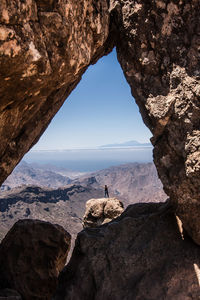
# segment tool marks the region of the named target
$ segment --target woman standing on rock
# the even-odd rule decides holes
[[[105,198],[108,197],[109,198],[108,188],[106,184],[105,186]]]

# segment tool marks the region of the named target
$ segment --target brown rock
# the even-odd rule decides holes
[[[91,199],[87,201],[86,206],[86,210],[85,214],[83,218],[83,226],[84,228],[89,227],[94,227],[107,223],[121,215],[124,210],[123,207],[123,203],[116,198],[101,198],[99,199]]]
[[[0,172],[2,183],[22,157],[38,139],[66,98],[80,80],[83,73],[89,65],[108,52],[116,45],[119,60],[140,110],[144,121],[153,133],[154,160],[165,191],[170,197],[173,206],[187,231],[196,243],[200,244],[200,127],[199,123],[200,115],[200,72],[199,62],[200,34],[199,1],[143,1],[111,0],[110,8],[107,0],[53,1],[9,1],[3,0],[0,4],[0,134],[1,138],[0,151]],[[74,299],[155,299],[199,299],[199,249],[187,237],[183,242],[180,237],[173,214],[159,211],[159,206],[134,206],[140,208],[138,217],[130,208],[119,222],[113,222],[100,228],[83,231],[79,236],[72,261],[61,278],[62,292],[58,292],[57,299],[65,299],[59,295],[67,295]],[[18,264],[8,263],[12,256],[6,256],[4,246],[1,246],[1,273],[8,276],[0,281],[0,285],[6,282],[13,283],[13,289],[23,291],[22,295],[26,295],[27,283],[31,275],[29,266],[35,270],[26,256],[18,270]],[[16,246],[13,238],[10,248],[5,249],[15,250],[13,258],[21,260],[21,246],[23,242],[19,235]],[[37,293],[37,288],[44,289],[31,277],[32,289],[30,293]],[[29,235],[29,245],[34,248],[34,237]],[[24,268],[22,280],[18,277],[23,264]],[[15,275],[17,289],[14,283],[12,269]],[[5,274],[5,267],[9,267],[9,272]],[[7,236],[2,245],[8,241]]]
[[[22,300],[22,299],[18,292],[14,290],[10,289],[2,289],[4,290],[0,290],[0,300]]]
[[[55,290],[57,283],[57,278],[59,273],[65,265],[70,246],[70,236],[61,226],[51,224],[47,222],[27,219],[19,221],[12,227],[0,245],[0,289],[10,288],[15,290],[21,294],[24,300],[41,299],[51,299],[51,295]]]
[[[63,0],[59,1],[31,0],[25,2],[21,0],[11,1],[1,0],[0,5],[0,95],[1,100],[0,109],[0,134],[1,138],[0,153],[0,183],[2,183],[22,157],[39,138],[64,101],[80,80],[82,75],[88,66],[110,50],[106,47],[109,31],[109,14],[107,1],[81,0],[77,2],[72,0],[67,1]]]
[[[199,104],[200,92],[199,52],[200,44],[200,23],[199,14],[200,4],[198,0],[184,1],[142,1],[112,0],[109,4],[107,0],[97,1],[90,0],[72,1],[52,1],[32,0],[25,2],[21,0],[11,1],[2,0],[0,4],[0,93],[1,100],[0,109],[0,134],[1,138],[0,153],[0,182],[2,183],[22,157],[37,141],[66,98],[80,80],[83,73],[89,65],[108,52],[116,45],[119,61],[138,105],[144,121],[153,133],[152,142],[154,146],[154,160],[165,191],[169,196],[185,228],[195,241],[200,245],[200,188],[200,132],[199,127],[200,108]]]
[[[61,273],[59,277],[59,285],[54,300],[63,300],[67,299],[86,300],[90,299],[101,300],[120,300],[124,299],[129,300],[141,300],[146,299],[150,300],[161,299],[170,300],[175,299],[180,300],[199,299],[200,265],[200,253],[199,248],[186,234],[183,239],[178,227],[175,215],[171,212],[171,208],[168,203],[160,204],[143,204],[130,205],[125,212],[118,218],[111,222],[96,228],[88,228],[79,233],[71,260]]]
[[[119,61],[138,105],[144,121],[153,134],[152,141],[154,148],[154,160],[165,191],[170,198],[185,228],[194,240],[200,245],[200,135],[200,62],[199,58],[200,40],[200,19],[198,15],[200,8],[200,2],[195,0],[189,1],[142,1],[112,0],[111,5],[111,12],[114,16],[118,32],[117,39],[117,51]]]

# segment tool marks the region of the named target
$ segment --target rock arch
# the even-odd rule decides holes
[[[0,177],[2,183],[22,157],[36,142],[66,98],[80,80],[81,76],[88,66],[107,53],[116,45],[119,61],[141,112],[144,122],[150,129],[153,135],[152,142],[154,146],[154,161],[166,192],[169,196],[185,228],[195,241],[200,245],[200,223],[199,219],[200,211],[200,141],[200,63],[199,59],[200,39],[200,22],[198,14],[200,7],[199,0],[193,0],[189,2],[172,0],[166,1],[143,1],[115,0],[107,1],[81,0],[77,2],[70,0],[49,1],[19,0],[9,3],[3,0],[0,5],[0,77],[1,81],[0,128],[1,143],[0,148]]]

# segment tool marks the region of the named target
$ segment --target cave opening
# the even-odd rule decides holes
[[[91,198],[104,198],[104,185],[108,183],[110,198],[115,197],[124,203],[124,207],[137,202],[163,201],[167,198],[163,191],[162,185],[158,178],[155,167],[152,163],[152,147],[149,141],[151,134],[148,128],[144,125],[141,115],[132,95],[117,58],[115,48],[110,54],[100,59],[95,65],[91,65],[85,73],[77,87],[73,91],[55,116],[37,144],[25,155],[22,161],[2,185],[2,190],[9,193],[9,199],[13,199],[11,207],[6,207],[2,213],[2,220],[6,219],[4,234],[16,220],[26,218],[35,218],[58,223],[68,230],[74,239],[77,233],[82,230],[81,220],[85,212],[85,203]],[[22,202],[18,204],[16,200],[20,198]],[[6,193],[3,197],[7,197]]]
[[[100,59],[95,65],[91,65],[83,76],[81,81],[65,102],[53,119],[39,141],[24,157],[20,163],[6,180],[1,188],[4,194],[3,199],[9,198],[10,207],[4,207],[0,217],[5,224],[2,236],[17,220],[25,218],[39,219],[58,223],[68,230],[74,239],[76,235],[82,228],[81,219],[85,212],[85,202],[91,198],[100,198],[104,196],[104,185],[108,183],[110,198],[115,197],[124,203],[124,207],[134,202],[142,202],[165,200],[165,196],[152,161],[152,147],[149,141],[151,134],[148,128],[144,125],[138,108],[135,102],[117,59],[115,48],[110,54]],[[18,199],[22,200],[20,205]]]
[[[138,108],[131,94],[130,88],[125,78],[118,60],[115,48],[110,54],[100,59],[95,65],[91,65],[85,73],[78,85],[65,102],[53,119],[39,141],[24,158],[27,162],[49,163],[57,165],[61,165],[73,170],[85,172],[94,171],[115,165],[132,162],[152,162],[152,148],[149,140],[151,136],[149,129],[144,125]]]
[[[172,298],[176,295],[183,298],[189,295],[194,298],[198,298],[200,281],[199,256],[200,232],[199,178],[200,173],[199,154],[200,137],[199,132],[199,34],[198,1],[166,1],[110,1],[58,1],[38,0],[34,1],[22,1],[15,5],[9,5],[9,1],[3,1],[1,19],[1,146],[1,164],[0,169],[2,182],[23,156],[37,140],[65,99],[80,79],[82,73],[90,63],[108,51],[116,43],[121,65],[142,113],[143,119],[153,133],[154,159],[159,175],[170,198],[166,204],[135,205],[131,213],[128,208],[127,215],[120,217],[120,223],[114,222],[85,235],[79,236],[74,257],[69,266],[61,275],[58,299],[77,295],[79,291],[88,299],[98,296],[105,299],[111,295],[115,295],[121,299],[145,296],[145,292],[152,298]],[[68,123],[66,129],[61,121],[50,140],[54,143],[39,147],[39,142],[24,159],[30,159],[30,155],[40,155],[40,162],[52,162],[56,155],[61,167],[63,163],[63,154],[77,154],[82,148],[82,153],[95,149],[104,153],[111,148],[111,159],[125,142],[126,151],[119,156],[129,162],[130,147],[126,142],[133,139],[141,143],[147,142],[139,139],[143,136],[136,125],[137,121],[131,108],[124,113],[125,101],[118,107],[118,97],[123,89],[120,82],[115,81],[113,98],[108,97],[109,91],[104,97],[100,92],[106,89],[101,80],[97,80],[97,88],[90,101],[78,90],[93,67],[91,66],[81,82],[63,106],[71,104],[66,113],[61,109],[54,120],[71,119],[74,123]],[[8,195],[4,194],[1,203],[1,225],[0,240],[16,219],[37,218],[61,225],[74,236],[83,228],[81,222],[86,201],[92,197],[102,197],[102,183],[97,190],[94,174],[80,181],[62,182],[62,188],[21,187],[17,192],[10,191]],[[120,172],[119,184],[129,189],[131,203],[138,201],[135,196],[142,192],[142,201],[156,201],[157,189],[152,197],[153,186],[149,184],[147,178],[153,178],[152,173],[148,171],[148,177],[142,173],[137,182],[134,177],[132,171],[126,176]],[[5,273],[11,256],[5,251],[2,256],[1,278],[5,289],[9,278],[13,278],[12,285],[15,289],[19,281],[17,277]],[[53,173],[53,169],[38,168],[40,184],[45,181],[50,186],[49,178],[52,174],[54,184],[66,177],[60,172]],[[22,181],[31,183],[35,182],[34,164],[30,168],[25,164],[22,169]],[[189,237],[182,239],[178,230],[174,214],[176,213]],[[108,68],[102,75],[109,87],[116,73]],[[132,118],[124,133],[119,134],[128,120],[129,112]],[[108,182],[107,170],[104,175],[103,182],[113,187],[113,183]],[[96,121],[100,122],[100,131],[90,135],[93,130],[97,130]],[[53,120],[49,128],[41,139],[40,144],[54,124]],[[60,236],[54,233],[48,240],[56,244],[54,237]],[[49,257],[35,250],[31,258],[38,254],[42,257]],[[80,92],[79,104],[72,96]],[[76,161],[79,169],[81,165],[76,156],[71,162]],[[29,245],[36,239],[29,233],[30,240]],[[17,274],[20,266],[17,262],[9,265],[18,267]],[[23,284],[22,290],[29,288],[29,284]],[[148,278],[153,278],[156,286],[151,283]],[[102,136],[107,136],[109,140],[101,140]],[[124,193],[124,199],[128,202],[128,195]],[[19,246],[23,238],[19,233]],[[89,151],[90,162],[94,158]],[[118,181],[115,174],[112,182]],[[119,192],[119,186],[112,192]],[[132,106],[134,103],[129,90]],[[114,111],[120,113],[112,117]],[[126,135],[131,128],[131,136]],[[16,246],[15,238],[10,238]],[[96,66],[107,59],[103,58]],[[88,91],[94,86],[90,83]],[[21,250],[22,264],[24,255]],[[96,113],[90,110],[94,106]],[[140,169],[136,168],[137,177]],[[29,268],[30,260],[26,259]],[[182,281],[183,273],[186,280]],[[132,136],[133,131],[138,136]],[[138,182],[141,188],[138,192]],[[193,244],[191,238],[198,244]]]

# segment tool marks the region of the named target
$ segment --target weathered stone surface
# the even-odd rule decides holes
[[[22,299],[18,292],[14,290],[10,289],[2,289],[4,290],[0,290],[0,300],[22,300]]]
[[[117,46],[118,58],[136,101],[139,106],[144,121],[153,133],[152,142],[154,146],[154,161],[166,192],[177,209],[177,213],[181,219],[185,228],[195,241],[200,244],[200,135],[200,35],[200,20],[198,12],[200,8],[200,2],[196,0],[189,1],[145,1],[111,0],[111,10],[117,25],[118,34]]]
[[[175,299],[180,300],[199,299],[200,267],[200,255],[199,246],[194,243],[188,236],[184,236],[183,240],[176,221],[176,217],[172,213],[168,203],[162,204],[156,204],[137,204],[129,206],[127,209],[120,217],[113,221],[96,228],[88,228],[79,233],[71,260],[61,273],[59,277],[59,285],[54,300],[86,300],[90,299],[101,300],[120,300],[124,299],[129,300],[141,300],[146,299],[150,300],[161,299],[170,300]]]
[[[85,214],[83,218],[83,226],[84,228],[89,227],[94,227],[107,223],[121,215],[124,210],[123,207],[123,203],[116,198],[101,198],[99,199],[91,199],[87,201]]]
[[[0,110],[0,134],[1,138],[0,153],[0,178],[2,183],[22,157],[38,139],[66,98],[79,81],[81,76],[88,66],[110,50],[116,45],[119,60],[140,109],[144,121],[153,133],[152,143],[154,144],[154,160],[166,192],[170,197],[173,204],[186,229],[195,241],[200,244],[200,187],[200,100],[200,57],[199,53],[200,43],[200,21],[199,16],[200,4],[199,0],[183,1],[155,1],[151,0],[147,1],[114,0],[108,1],[104,0],[98,1],[91,0],[71,1],[20,0],[10,1],[2,0],[0,6],[0,95],[1,99]]]
[[[61,226],[51,224],[47,222],[27,219],[19,221],[12,227],[0,245],[0,289],[10,288],[19,292],[25,300],[51,299],[52,294],[55,290],[57,283],[57,278],[59,273],[65,265],[70,246],[71,237]]]
[[[61,106],[66,98],[80,80],[83,73],[90,64],[95,62],[97,58],[103,55],[108,51],[106,42],[109,34],[109,14],[107,0],[97,1],[91,0],[69,1],[21,0],[10,1],[2,0],[0,4],[0,126],[1,143],[0,148],[0,182],[2,183],[22,157],[39,138],[48,125],[52,118]]]

